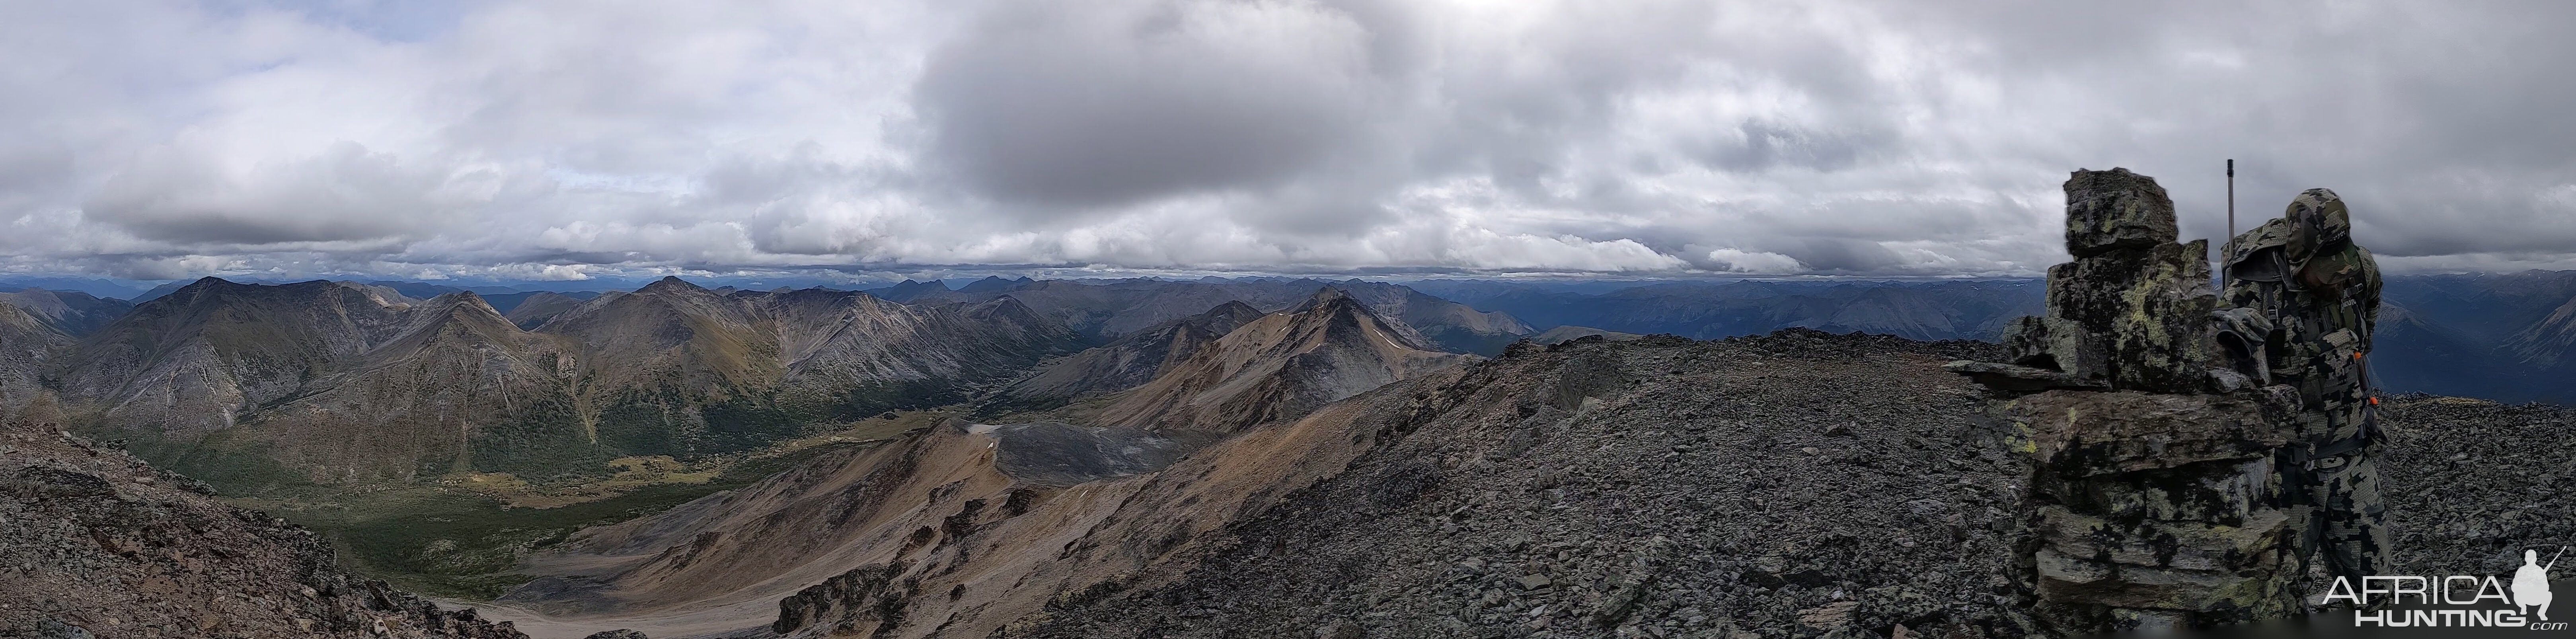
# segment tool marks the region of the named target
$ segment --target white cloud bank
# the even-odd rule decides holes
[[[207,274],[341,274],[572,279],[632,269],[897,269],[977,264],[1145,270],[2030,275],[2059,260],[2058,184],[2071,169],[2125,166],[2160,178],[2181,204],[2189,237],[2221,232],[2220,161],[2238,158],[2241,215],[2250,225],[2303,187],[2332,186],[2353,202],[2360,238],[2400,270],[2576,264],[2576,125],[2556,111],[2576,99],[2560,68],[2576,51],[2557,26],[2576,22],[2576,4],[2342,3],[2179,3],[2109,10],[2077,3],[1233,0],[1107,0],[1095,3],[748,0],[728,3],[497,0],[437,6],[358,0],[266,5],[156,1],[71,3],[0,0],[0,204],[0,271],[171,278]]]

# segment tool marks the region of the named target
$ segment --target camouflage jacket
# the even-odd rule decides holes
[[[2369,251],[2348,241],[2299,265],[2290,262],[2282,245],[2290,222],[2277,218],[2236,238],[2227,248],[2228,282],[2222,298],[2226,307],[2254,309],[2275,328],[2263,341],[2272,384],[2289,384],[2298,390],[2309,413],[2320,419],[2307,429],[2309,444],[2322,446],[2371,434],[2363,431],[2369,393],[2365,355],[2370,349],[2380,298],[2381,278]]]

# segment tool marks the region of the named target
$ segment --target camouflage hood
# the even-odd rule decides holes
[[[2301,267],[2313,256],[2339,251],[2349,243],[2351,226],[2348,209],[2339,196],[2329,189],[2316,188],[2304,191],[2292,200],[2281,217],[2268,220],[2262,225],[2237,237],[2227,246],[2226,263],[2232,265],[2240,263],[2264,249],[2280,247],[2294,268]]]

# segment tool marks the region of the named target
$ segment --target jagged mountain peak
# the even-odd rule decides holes
[[[440,295],[415,306],[413,327],[445,322],[460,322],[472,325],[481,330],[505,333],[523,332],[479,294],[469,291]]]
[[[709,290],[675,276],[667,276],[638,289],[636,293],[643,294],[673,292],[705,292]]]
[[[1472,356],[1431,351],[1349,295],[1327,287],[1293,310],[1268,314],[1241,325],[1098,411],[1097,425],[1168,431],[1226,432],[1299,417],[1319,407],[1393,381],[1476,359]]]
[[[1348,292],[1332,285],[1319,288],[1305,300],[1289,310],[1292,312],[1301,311],[1322,305],[1339,302],[1358,303],[1356,299]]]

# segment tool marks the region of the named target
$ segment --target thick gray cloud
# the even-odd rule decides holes
[[[685,3],[497,0],[429,5],[378,0],[68,3],[0,0],[0,223],[0,270],[166,278],[211,274],[565,279],[612,273],[802,270],[908,274],[995,265],[1091,272],[1519,272],[1936,275],[2034,274],[2058,260],[2058,184],[2071,169],[2124,166],[2157,177],[2174,193],[2193,238],[2224,233],[2222,160],[2237,158],[2240,226],[2268,217],[2301,188],[2332,186],[2353,202],[2360,237],[2394,270],[2576,268],[2576,122],[2557,112],[2576,98],[2562,68],[2576,46],[2558,34],[2576,15],[2565,3],[2192,2],[2113,8],[2078,3],[1252,0]]]

